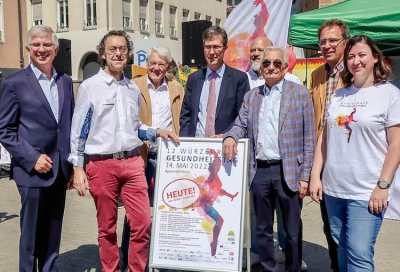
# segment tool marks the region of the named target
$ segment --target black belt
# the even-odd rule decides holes
[[[122,159],[131,157],[139,155],[140,153],[138,148],[136,148],[130,151],[123,151],[111,154],[95,154],[85,155],[89,161],[92,160],[98,160],[117,159]]]
[[[281,164],[282,162],[282,160],[257,160],[257,167],[260,168],[265,168],[270,166],[273,165]]]

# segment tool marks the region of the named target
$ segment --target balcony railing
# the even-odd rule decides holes
[[[155,33],[158,35],[163,35],[163,28],[161,27],[161,23],[159,22],[155,22]]]
[[[95,18],[94,20],[90,20],[86,21],[83,22],[83,28],[86,29],[93,29],[97,28],[97,23]]]
[[[69,31],[68,24],[60,23],[61,24],[57,24],[57,31],[60,32],[64,32]]]
[[[170,26],[169,29],[169,36],[174,37],[176,37],[176,30],[175,26]]]
[[[34,25],[42,25],[43,24],[43,20],[34,20]]]
[[[144,18],[140,18],[140,31],[143,32],[148,33],[148,27],[147,20]]]
[[[128,17],[123,17],[123,29],[128,30],[132,30],[132,22],[130,18]]]

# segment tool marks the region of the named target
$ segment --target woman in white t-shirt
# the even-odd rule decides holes
[[[357,35],[350,39],[346,46],[344,54],[344,69],[341,75],[345,86],[334,93],[326,117],[326,124],[317,144],[311,176],[310,191],[312,199],[319,203],[323,190],[327,208],[332,237],[338,244],[339,267],[341,272],[362,271],[374,271],[374,245],[383,220],[383,216],[391,196],[392,186],[400,177],[395,177],[395,173],[399,165],[400,159],[400,90],[388,82],[391,72],[390,68],[384,61],[382,54],[372,40],[364,35]]]

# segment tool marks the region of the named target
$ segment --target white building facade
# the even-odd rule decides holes
[[[227,10],[227,0],[121,0],[32,0],[27,2],[27,20],[31,25],[42,24],[52,27],[57,33],[57,37],[71,40],[71,55],[72,79],[79,81],[86,78],[85,71],[89,69],[93,70],[97,58],[96,47],[101,39],[107,31],[115,29],[123,29],[130,35],[135,47],[133,54],[135,64],[143,65],[143,51],[152,46],[159,45],[167,46],[171,51],[172,56],[177,64],[182,63],[182,22],[198,20],[209,20],[214,25],[222,26],[226,18]]]

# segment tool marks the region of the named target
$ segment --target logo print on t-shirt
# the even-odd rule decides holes
[[[344,128],[346,132],[347,136],[348,143],[349,143],[352,132],[352,130],[349,123],[356,122],[358,121],[353,119],[353,117],[356,112],[356,108],[353,108],[353,110],[350,115],[346,116],[347,115],[341,115],[337,117],[336,116],[335,122],[336,120],[335,124]]]

